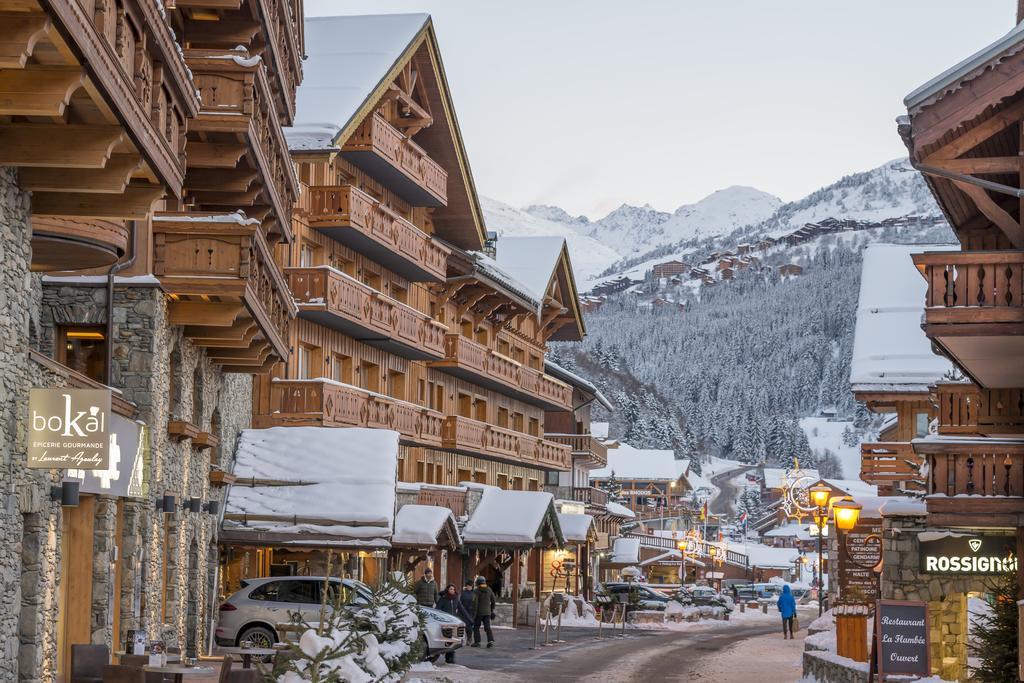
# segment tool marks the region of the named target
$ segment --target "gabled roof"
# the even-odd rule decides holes
[[[590,472],[591,479],[608,479],[614,474],[617,480],[677,481],[684,476],[688,461],[676,460],[672,450],[658,449],[639,449],[623,443],[619,447],[608,452],[608,463],[606,467]]]
[[[408,504],[401,507],[396,514],[392,544],[425,548],[432,547],[442,547],[454,549],[461,545],[461,539],[453,513],[450,509],[437,506],[414,504]]]
[[[466,249],[480,249],[485,241],[485,223],[449,90],[431,18],[427,13],[320,17],[306,19],[304,78],[298,89],[295,125],[284,132],[293,154],[337,150],[376,107],[402,68],[414,57],[421,68],[418,76],[424,83],[434,123],[416,135],[414,141],[448,172],[448,206],[435,209],[434,222],[439,237]]]
[[[485,485],[466,483],[467,488],[478,489],[483,493],[481,499],[463,530],[463,542],[468,545],[540,546],[552,541],[559,546],[564,545],[565,540],[560,527],[558,515],[552,494],[546,492],[507,490]]]
[[[850,381],[853,392],[894,393],[919,393],[928,391],[928,386],[942,378],[952,367],[948,359],[933,352],[930,341],[920,326],[926,299],[927,284],[918,272],[910,255],[926,251],[958,250],[954,245],[914,245],[874,244],[866,247],[863,253],[863,262],[850,374]]]
[[[589,541],[596,540],[596,531],[593,525],[594,519],[591,515],[582,514],[558,513],[559,523],[566,541],[574,543],[586,543]]]
[[[524,284],[542,302],[549,296],[555,296],[561,304],[568,308],[573,317],[572,325],[567,321],[550,337],[555,341],[578,341],[586,334],[585,325],[578,304],[579,298],[566,242],[563,237],[543,236],[503,237],[497,244],[496,261],[500,268]]]

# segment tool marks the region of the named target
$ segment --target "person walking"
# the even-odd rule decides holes
[[[419,605],[427,607],[434,607],[438,593],[437,589],[437,585],[433,578],[432,569],[428,567],[420,578],[416,583],[414,587],[414,597]]]
[[[449,584],[445,589],[438,597],[436,605],[436,609],[450,614],[459,618],[468,625],[472,623],[472,618],[468,610],[463,603],[455,585]],[[445,653],[445,663],[455,663],[455,653],[450,651]]]
[[[796,615],[796,602],[789,585],[784,585],[783,590],[777,601],[777,606],[783,621],[783,629],[784,639],[794,639],[793,628]]]
[[[481,636],[480,630],[482,624],[487,637],[487,647],[491,648],[495,644],[490,621],[495,617],[494,613],[496,602],[495,594],[487,585],[486,580],[482,577],[478,577],[476,581],[476,587],[474,591],[474,608],[472,613],[474,617],[473,626],[473,640],[472,647],[480,647]]]
[[[475,606],[474,584],[472,580],[465,580],[463,589],[459,595],[459,599],[464,608],[466,616],[465,620],[468,628],[471,629],[475,618],[474,614]]]

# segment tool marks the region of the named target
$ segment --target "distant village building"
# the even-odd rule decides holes
[[[740,255],[744,255],[749,254],[752,250],[752,245],[744,243],[737,246],[737,253]]]
[[[722,280],[734,280],[736,272],[732,267],[725,267],[720,270],[720,275]]]
[[[778,266],[777,271],[780,276],[798,276],[803,274],[803,268],[799,265],[790,263]]]
[[[690,265],[678,260],[673,260],[654,265],[652,272],[654,278],[667,278],[680,275],[688,271]]]
[[[591,294],[595,296],[606,295],[621,292],[638,283],[625,275],[603,282],[596,286],[591,290]]]

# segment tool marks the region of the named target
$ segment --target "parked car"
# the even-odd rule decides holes
[[[610,599],[611,604],[620,603],[625,604],[627,612],[635,610],[664,610],[668,602],[673,599],[670,595],[644,584],[631,584],[623,582],[604,583],[598,590]],[[633,597],[629,596],[631,590],[636,592]],[[604,610],[610,619],[610,610]]]
[[[298,612],[307,623],[318,620],[325,577],[292,576],[288,577],[268,577],[243,580],[241,589],[230,596],[220,606],[215,634],[216,644],[223,646],[237,646],[243,641],[250,641],[254,647],[270,647],[282,639],[276,625],[291,622],[291,614]],[[463,646],[466,636],[466,626],[460,619],[437,610],[420,607],[425,616],[424,657],[432,659]],[[346,608],[357,609],[369,603],[372,593],[371,589],[359,581],[331,577],[329,581],[328,605],[337,603],[339,589],[349,591]]]

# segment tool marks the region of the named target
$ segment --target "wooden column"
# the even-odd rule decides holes
[[[535,594],[535,600],[540,603],[543,584],[543,550],[540,546],[531,550],[536,556],[536,562],[537,578]]]
[[[1024,563],[1018,560],[1017,567],[1017,600],[1024,599]],[[1024,557],[1024,532],[1024,528],[1018,527],[1016,533],[1016,555],[1018,559]]]
[[[590,547],[590,543],[580,546],[580,551],[578,557],[578,571],[581,571],[582,584],[580,592],[583,598],[589,602],[592,600],[591,591],[591,577],[590,564],[591,558]]]
[[[518,598],[520,589],[519,585],[520,581],[520,551],[516,548],[512,553],[511,581],[512,585],[511,597],[512,599],[512,624],[514,629],[518,624]]]

